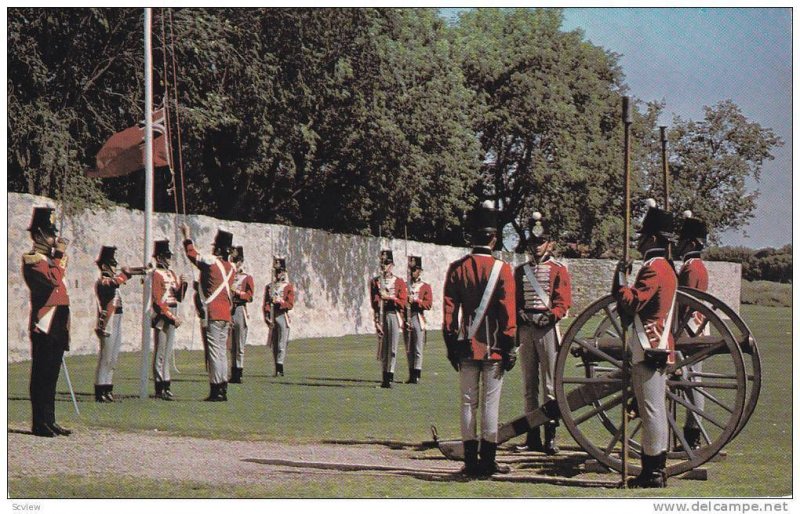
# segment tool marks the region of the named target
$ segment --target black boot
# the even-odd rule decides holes
[[[387,373],[388,377],[388,380],[390,384],[394,382],[394,374],[393,372],[389,372]]]
[[[684,427],[683,431],[684,437],[687,443],[692,450],[696,450],[699,449],[702,443],[702,434],[700,429],[695,427]]]
[[[662,488],[666,487],[666,476],[665,472],[666,462],[666,451],[656,456],[649,456],[642,453],[642,469],[639,475],[635,478],[628,481],[628,487],[633,488]]]
[[[107,402],[115,402],[115,399],[113,395],[113,385],[108,385],[104,386],[104,397]]]
[[[391,388],[391,382],[390,373],[384,371],[382,381],[381,388]]]
[[[544,447],[542,443],[541,434],[541,428],[537,426],[527,432],[525,444],[521,446],[517,446],[515,449],[518,451],[545,452]]]
[[[479,442],[476,440],[463,441],[464,453],[464,460],[465,464],[459,472],[462,475],[469,477],[478,477],[480,474],[480,469],[478,455],[478,450]]]
[[[228,401],[227,394],[227,388],[228,384],[227,382],[223,382],[220,386],[220,400],[218,401]]]
[[[101,385],[95,385],[94,387],[95,401],[98,402],[106,402],[105,395],[105,386]]]
[[[276,365],[276,376],[280,376],[283,377],[284,375],[284,364],[280,363]]]
[[[69,436],[72,432],[72,431],[61,426],[54,421],[47,425],[49,429],[53,432],[58,435],[65,436]]]
[[[34,436],[52,438],[58,435],[53,431],[51,427],[44,423],[33,424],[32,433]]]
[[[510,466],[499,464],[496,461],[496,457],[497,443],[489,442],[485,440],[481,440],[480,445],[480,459],[479,464],[481,476],[487,477],[497,473],[502,474],[506,474],[510,472]]]
[[[415,382],[413,383],[418,384],[421,380],[421,369],[415,369]]]
[[[164,383],[160,381],[156,381],[155,384],[155,398],[158,399],[162,398],[163,394],[164,387]]]
[[[413,368],[409,368],[409,375],[407,381],[404,383],[409,384],[417,383],[415,381],[415,371]]]
[[[559,449],[556,444],[555,441],[556,430],[557,424],[553,422],[548,422],[544,428],[545,437],[544,446],[544,452],[548,455],[554,455],[558,453]]]
[[[243,382],[241,380],[242,376],[242,368],[234,367],[231,370],[231,374],[230,381],[228,382],[238,384]]]
[[[210,383],[210,391],[209,396],[203,401],[221,401],[218,399],[220,395],[220,387],[218,384]]]
[[[174,397],[173,393],[171,391],[171,381],[164,381],[163,384],[162,399],[168,401],[172,401]]]

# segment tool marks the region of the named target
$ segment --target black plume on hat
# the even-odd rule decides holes
[[[55,215],[54,208],[48,207],[34,207],[30,227],[27,229],[32,232],[38,229],[55,234],[58,231],[55,225]]]

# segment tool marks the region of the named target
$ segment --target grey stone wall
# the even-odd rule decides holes
[[[374,333],[368,287],[369,278],[377,273],[377,260],[381,248],[393,249],[400,276],[404,277],[406,253],[423,256],[425,280],[431,283],[434,293],[434,305],[429,317],[431,328],[438,328],[442,318],[442,285],[448,264],[466,253],[468,249],[408,241],[333,234],[318,230],[263,224],[220,221],[207,216],[189,216],[194,242],[201,252],[209,252],[217,227],[224,227],[234,233],[234,243],[244,247],[246,271],[255,277],[256,297],[250,308],[249,345],[264,345],[268,334],[261,313],[265,285],[271,278],[272,254],[286,256],[290,280],[296,284],[299,297],[291,314],[291,339]],[[143,212],[116,208],[109,211],[87,212],[63,222],[62,235],[70,240],[67,279],[72,311],[71,352],[79,354],[97,353],[98,343],[93,332],[96,306],[93,287],[99,273],[94,262],[102,245],[116,245],[119,265],[141,265],[143,257]],[[30,359],[28,334],[29,296],[21,274],[21,255],[31,249],[31,242],[27,230],[33,206],[55,205],[51,199],[23,194],[8,194],[8,362]],[[568,265],[573,276],[574,314],[608,291],[615,262],[596,260],[568,260]],[[124,304],[123,351],[138,351],[141,347],[142,323],[141,316],[143,287],[141,277],[135,277],[121,288]],[[740,265],[731,263],[708,263],[711,276],[712,292],[738,311],[740,290]],[[174,214],[155,213],[153,239],[169,238],[175,254],[173,268],[191,279],[197,272],[185,257]],[[187,322],[177,330],[177,348],[201,350],[199,328],[191,301],[183,301],[179,313]],[[523,256],[505,255],[507,261],[522,262]]]

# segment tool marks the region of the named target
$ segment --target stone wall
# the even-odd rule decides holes
[[[220,221],[207,216],[190,216],[188,220],[196,245],[201,252],[209,251],[217,227],[223,227],[234,233],[234,244],[244,246],[246,271],[255,277],[256,296],[250,308],[249,344],[264,345],[268,334],[261,313],[265,285],[271,278],[272,254],[286,256],[290,280],[296,284],[298,296],[292,315],[291,339],[374,333],[368,290],[369,278],[377,273],[378,256],[381,248],[393,249],[400,276],[405,276],[406,244],[408,253],[423,256],[425,280],[431,283],[434,293],[434,306],[429,315],[432,328],[438,328],[442,319],[441,300],[442,285],[448,264],[466,253],[468,249],[415,242],[334,234],[319,230],[264,224]],[[93,287],[99,273],[94,262],[102,245],[116,245],[119,265],[141,265],[143,254],[143,212],[116,208],[108,211],[88,212],[63,222],[62,235],[70,240],[67,279],[72,311],[71,352],[79,354],[96,353],[99,344],[93,332],[96,306]],[[29,312],[29,295],[21,274],[21,255],[31,249],[31,242],[27,231],[33,206],[55,205],[51,199],[24,194],[8,194],[8,362],[30,359],[27,323]],[[573,279],[574,315],[595,299],[607,294],[615,262],[598,260],[567,260]],[[142,323],[141,316],[143,287],[141,277],[135,277],[121,288],[124,304],[123,351],[138,351],[141,347]],[[737,263],[709,263],[712,287],[711,292],[739,311],[740,267]],[[197,273],[184,255],[174,214],[155,213],[153,239],[170,238],[174,254],[172,268],[190,278]],[[177,330],[177,348],[201,350],[199,326],[190,300],[181,303],[179,315],[187,321]],[[507,254],[506,261],[522,262],[522,256]]]

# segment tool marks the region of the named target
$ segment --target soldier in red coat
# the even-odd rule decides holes
[[[669,328],[673,317],[677,287],[677,280],[671,264],[667,259],[667,250],[670,240],[673,223],[673,215],[655,207],[650,207],[646,214],[639,231],[638,248],[645,260],[632,287],[624,281],[624,273],[630,263],[620,262],[617,267],[612,288],[621,317],[626,325],[630,325],[628,344],[632,358],[632,380],[634,393],[642,423],[642,469],[640,475],[628,482],[631,487],[666,487],[666,467],[668,436],[668,426],[666,406],[666,377],[664,370],[667,364],[674,361],[674,343]]]
[[[284,376],[285,370],[285,360],[288,348],[290,328],[290,320],[289,311],[293,308],[295,300],[295,288],[288,280],[286,259],[281,257],[273,257],[273,265],[274,281],[266,286],[263,308],[264,319],[269,328],[269,335],[268,344],[272,349],[275,369],[274,376]]]
[[[372,279],[370,283],[370,292],[375,319],[376,331],[380,339],[378,356],[382,364],[382,388],[390,388],[393,381],[396,363],[396,355],[403,328],[403,312],[406,306],[408,292],[405,281],[393,274],[394,261],[392,250],[382,250],[380,256],[380,274]]]
[[[30,291],[30,303],[31,309],[29,323],[32,356],[30,382],[30,398],[32,410],[32,435],[44,437],[67,436],[71,431],[59,425],[55,418],[55,400],[56,386],[64,352],[69,350],[69,326],[70,322],[69,297],[64,280],[67,262],[66,252],[67,241],[57,237],[57,230],[54,224],[54,209],[47,207],[34,207],[31,225],[28,229],[33,243],[33,250],[22,255],[22,271],[25,282]]]
[[[130,268],[124,267],[117,273],[116,247],[110,246],[103,246],[96,262],[102,274],[95,284],[95,290],[97,301],[97,320],[95,332],[99,339],[100,345],[95,376],[95,401],[100,402],[113,402],[113,377],[122,343],[122,327],[123,305],[119,287],[124,284],[132,277],[133,273]]]
[[[443,308],[444,312],[443,331],[449,361],[459,373],[461,418],[461,435],[463,440],[465,465],[461,472],[470,477],[490,475],[499,472],[508,472],[510,468],[496,464],[499,406],[504,372],[512,369],[516,360],[516,316],[514,279],[511,266],[493,257],[492,252],[496,243],[496,213],[491,202],[486,202],[477,211],[476,229],[473,234],[473,248],[470,254],[450,264],[445,278]],[[481,439],[479,443],[477,429],[477,409],[481,407]]]
[[[178,303],[182,301],[188,287],[188,283],[184,275],[178,276],[170,267],[172,253],[169,246],[169,240],[157,240],[154,244],[153,256],[156,262],[156,267],[152,274],[151,300],[152,304],[152,317],[151,321],[154,331],[154,338],[153,373],[155,385],[155,398],[172,401],[170,370],[174,353],[174,346],[176,330],[182,323],[182,319],[178,315]]]
[[[231,254],[231,259],[236,269],[232,291],[233,304],[231,334],[231,367],[230,383],[241,383],[243,374],[243,363],[248,331],[249,315],[246,305],[254,300],[254,282],[253,277],[244,271],[244,254],[242,246],[235,246]]]
[[[555,407],[554,371],[560,337],[557,323],[566,316],[571,304],[571,281],[566,265],[551,257],[555,242],[546,229],[540,213],[536,211],[529,222],[528,252],[530,261],[515,268],[516,303],[518,326],[517,334],[524,380],[526,413],[539,408],[539,385],[541,380],[542,403]],[[545,425],[545,442],[543,447],[539,427],[528,431],[525,446],[517,448],[522,451],[542,451],[550,455],[556,454],[559,450],[555,442],[556,428],[558,423],[555,419]]]
[[[425,311],[431,309],[433,298],[430,284],[422,280],[421,276],[423,269],[421,256],[409,256],[408,261],[409,272],[411,279],[408,289],[408,301],[406,309],[406,351],[409,368],[409,377],[406,383],[418,384],[421,378],[421,374],[424,348],[426,342],[427,322],[425,318]]]
[[[678,287],[687,287],[706,292],[708,290],[709,282],[708,272],[700,254],[705,246],[708,233],[707,225],[702,220],[692,217],[692,212],[687,210],[678,231],[678,241],[676,247],[676,252],[683,262],[678,275]],[[695,415],[688,415],[683,430],[687,444],[694,449],[699,448],[701,444],[702,432],[700,428],[700,421]],[[680,320],[689,315],[688,327],[695,335],[699,335],[705,318],[700,312],[679,312]],[[698,362],[684,371],[690,380],[697,379],[696,374],[702,373],[702,362]],[[690,399],[695,406],[702,411],[705,405],[705,398],[699,394],[694,395],[690,390]],[[701,332],[706,335],[710,333],[710,327],[706,324]]]
[[[233,265],[228,259],[232,244],[233,234],[221,229],[217,231],[210,256],[202,255],[198,253],[192,241],[189,227],[184,223],[182,230],[184,237],[184,246],[188,259],[200,270],[199,285],[199,295],[203,307],[206,324],[205,334],[208,359],[208,370],[210,386],[210,394],[204,401],[227,401],[227,387],[228,373],[226,345],[231,323],[232,291],[235,269]]]

